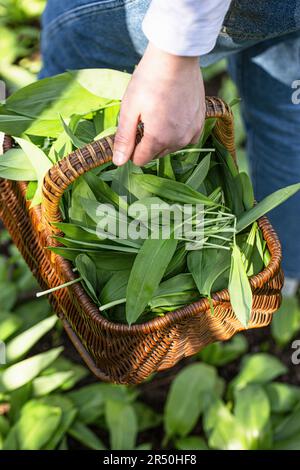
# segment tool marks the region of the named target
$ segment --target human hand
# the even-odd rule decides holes
[[[115,138],[113,161],[116,165],[122,165],[130,159],[137,165],[143,166],[154,158],[158,158],[180,149],[189,144],[194,144],[198,142],[202,129],[205,117],[205,97],[204,86],[198,58],[176,56],[160,50],[150,43],[144,55],[133,74],[122,101],[118,128]],[[144,134],[140,143],[135,146],[137,127],[141,120],[144,125]]]

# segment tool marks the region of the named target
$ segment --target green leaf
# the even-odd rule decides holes
[[[213,367],[203,364],[193,364],[184,368],[176,377],[171,386],[166,403],[164,418],[165,431],[169,437],[177,436],[184,437],[190,433],[196,424],[203,409],[203,394],[210,393],[215,389],[217,378],[216,371]]]
[[[26,200],[29,201],[33,199],[35,194],[37,190],[38,185],[37,181],[30,181],[28,185],[27,184],[26,195]]]
[[[284,440],[275,441],[272,447],[272,450],[300,450],[300,432],[295,432],[297,433],[294,433],[288,438]]]
[[[134,261],[135,257],[132,253],[111,252],[107,252],[100,250],[97,251],[93,250],[84,250],[86,254],[90,255],[92,257],[97,269],[102,270],[115,271],[130,270]],[[60,255],[74,262],[78,254],[82,253],[83,249],[77,249],[61,247],[51,247],[51,251]]]
[[[104,405],[105,401],[102,384],[91,384],[74,391],[68,393],[68,398],[70,398],[73,403],[78,410],[78,420],[85,424],[89,424],[95,422],[98,418],[104,414]]]
[[[74,407],[72,402],[63,395],[51,395],[41,399],[42,402],[48,405],[60,408],[62,412],[61,420],[58,427],[47,444],[42,448],[46,450],[51,450],[56,449],[59,444],[70,427],[74,421],[77,414],[77,410]]]
[[[66,237],[70,239],[79,240],[84,239],[85,241],[92,242],[99,242],[99,238],[96,233],[96,230],[94,233],[91,231],[86,227],[78,225],[79,224],[66,223],[60,222],[62,223],[54,223],[53,225],[58,228],[64,233]]]
[[[69,216],[72,222],[78,222],[79,225],[86,225],[86,212],[85,208],[82,203],[83,199],[87,201],[92,199],[95,203],[95,197],[90,187],[83,176],[79,178],[73,184],[72,189],[72,193],[71,202],[69,208]]]
[[[152,443],[146,443],[148,442],[144,443],[143,443],[139,445],[135,448],[135,450],[140,451],[151,451],[152,449]]]
[[[1,450],[18,450],[18,443],[17,439],[16,426],[13,426],[10,430],[5,439],[3,443],[3,446]]]
[[[101,139],[105,137],[111,136],[115,134],[116,134],[117,128],[117,126],[113,126],[100,132],[93,140],[96,141]]]
[[[68,445],[67,439],[66,436],[64,436],[57,450],[69,450]]]
[[[231,383],[231,385],[234,389],[239,390],[252,383],[260,384],[264,384],[270,382],[275,378],[287,372],[287,368],[275,357],[269,354],[265,353],[259,353],[251,355],[245,357],[242,364],[241,370]]]
[[[60,423],[62,415],[61,409],[57,407],[47,405],[37,400],[31,400],[22,409],[20,418],[16,425],[16,433],[20,451],[21,450],[39,450],[46,444],[57,429]]]
[[[1,415],[0,416],[0,435],[4,437],[8,434],[10,427],[8,419],[5,416]]]
[[[7,361],[12,362],[16,361],[23,357],[43,336],[53,328],[57,321],[57,317],[58,316],[54,315],[44,320],[43,320],[34,326],[10,340],[6,347],[6,353]]]
[[[68,432],[73,438],[80,442],[85,446],[91,449],[96,450],[105,450],[105,446],[95,433],[89,429],[86,425],[81,422],[76,420],[69,429]]]
[[[0,129],[11,135],[20,135],[25,132],[29,135],[37,135],[49,137],[56,137],[63,131],[60,119],[60,114],[64,118],[68,118],[75,114],[84,115],[108,105],[111,99],[106,99],[89,92],[87,88],[82,86],[76,78],[77,71],[74,71],[39,80],[19,90],[9,97],[6,102],[2,113],[11,114],[9,113],[19,114],[17,121],[18,127],[9,124],[8,118],[6,116],[5,126],[1,126],[1,118],[0,121]],[[77,76],[80,78],[82,72]]]
[[[254,193],[252,183],[250,177],[247,173],[243,172],[239,173],[239,178],[241,183],[242,189],[243,203],[246,210],[250,210],[254,205],[255,200],[254,199]]]
[[[251,384],[241,390],[238,390],[235,395],[236,400],[234,413],[238,422],[243,426],[248,443],[247,447],[252,450],[264,448],[266,439],[268,439],[267,433],[270,416],[270,404],[267,395],[261,386]]]
[[[48,395],[55,390],[61,387],[68,381],[73,378],[74,374],[73,371],[69,371],[65,372],[59,372],[49,375],[36,377],[32,382],[33,392],[33,397],[39,397],[43,396]]]
[[[128,197],[128,204],[132,204],[136,199],[136,198],[141,199],[149,196],[149,193],[137,184],[136,180],[131,176],[137,174],[144,174],[141,168],[136,166],[130,159],[125,165],[118,167],[113,177],[113,187],[119,195]]]
[[[187,436],[189,437],[184,437],[176,440],[175,445],[177,450],[208,450],[208,447],[204,439],[198,436]]]
[[[276,207],[281,204],[300,190],[300,183],[294,184],[281,189],[266,197],[251,209],[244,213],[240,215],[238,219],[237,226],[237,232],[241,231],[258,219]]]
[[[72,376],[62,384],[61,388],[64,390],[68,390],[71,388],[73,388],[76,383],[88,375],[88,370],[84,367],[69,360],[61,356],[56,359],[54,363],[42,371],[41,375],[44,377],[50,376],[53,374],[57,374],[61,372],[65,372],[69,373],[72,372]]]
[[[128,207],[127,204],[122,197],[119,196],[116,192],[111,189],[111,187],[100,178],[95,175],[91,172],[84,174],[84,179],[90,188],[94,195],[97,200],[97,204],[93,201],[89,201],[90,211],[87,211],[89,215],[96,223],[99,221],[99,217],[95,218],[97,207],[101,203],[110,204],[114,205],[117,209],[121,209],[126,212]]]
[[[22,332],[33,326],[37,324],[37,323],[45,318],[47,318],[50,312],[50,307],[47,299],[42,298],[40,299],[35,299],[31,301],[22,304],[18,306],[14,309],[14,313],[22,320]]]
[[[65,132],[68,136],[73,144],[76,148],[80,148],[84,147],[86,143],[78,138],[72,131],[71,129],[66,123],[62,117],[61,116],[61,121]]]
[[[52,164],[43,151],[38,147],[31,142],[27,140],[21,138],[13,137],[20,146],[25,153],[27,157],[30,161],[36,173],[38,184],[37,190],[33,199],[32,200],[32,206],[39,204],[41,201],[43,180],[47,172],[51,168]]]
[[[15,284],[16,283],[8,282],[0,282],[0,302],[1,308],[5,311],[10,311],[13,307],[16,302],[17,298],[17,288]]]
[[[49,151],[49,157],[51,161],[58,161],[62,159],[62,158],[72,152],[73,148],[72,146],[72,142],[69,136],[69,134],[68,136],[64,130],[63,132],[59,134],[57,138],[53,143]]]
[[[184,246],[178,246],[178,247],[165,272],[165,277],[171,277],[186,271],[186,251]]]
[[[124,298],[126,295],[127,286],[129,278],[130,271],[121,271],[113,274],[101,290],[100,299],[101,304],[104,305],[117,300]]]
[[[212,287],[218,278],[230,268],[230,252],[227,250],[211,248],[213,249],[191,250],[187,256],[187,260],[188,268],[192,275],[196,284],[200,294],[208,296],[211,294]]]
[[[17,316],[17,315],[9,313],[3,312],[1,312],[0,317],[0,340],[5,342],[8,338],[19,330],[22,324],[22,319]]]
[[[300,410],[298,409],[288,416],[282,421],[279,424],[276,428],[274,434],[274,449],[281,449],[300,450]]]
[[[230,296],[230,300],[234,313],[243,326],[247,327],[250,319],[252,307],[252,292],[251,288],[244,265],[241,252],[238,246],[234,245],[232,249],[232,257],[228,288]]]
[[[174,172],[172,166],[172,159],[170,155],[167,155],[162,158],[158,158],[158,176],[163,178],[167,178],[172,180],[176,180]]]
[[[106,403],[105,411],[106,419],[110,434],[111,450],[134,450],[138,431],[137,418],[133,407],[126,403],[120,401],[108,400]]]
[[[34,356],[17,363],[7,368],[0,372],[0,391],[9,391],[14,390],[20,387],[29,382],[36,377],[39,373],[53,362],[61,353],[63,348],[59,347]]]
[[[284,296],[282,300],[281,306],[274,316],[272,321],[271,328],[272,335],[278,345],[282,347],[288,344],[292,339],[300,330],[300,310],[298,298],[295,296],[292,297],[288,296],[289,297]]]
[[[191,176],[187,179],[186,184],[195,190],[198,190],[201,185],[204,181],[208,173],[210,168],[211,155],[210,153],[204,157],[196,167]]]
[[[0,160],[0,176],[3,178],[10,179],[18,181],[37,181],[37,174],[35,169],[32,165],[29,159],[25,153],[22,149],[13,148],[5,152],[5,154]]]
[[[126,318],[129,324],[133,323],[138,319],[153,296],[164,274],[166,268],[174,255],[177,245],[177,240],[172,239],[158,240],[147,239],[142,246],[133,264],[127,287]]]
[[[300,400],[300,388],[292,385],[276,382],[265,385],[265,389],[269,399],[272,411],[272,412],[277,413],[286,413],[291,411]]]
[[[34,121],[32,118],[25,116],[20,116],[9,112],[5,113],[3,109],[0,109],[0,130],[6,134],[11,135],[21,135],[27,127],[30,127]]]
[[[82,69],[84,70],[71,71],[71,73],[79,84],[93,94],[102,98],[109,100],[122,100],[124,94],[131,78],[131,75],[127,73],[115,70],[107,69]]]
[[[75,260],[75,264],[81,276],[89,294],[97,303],[97,272],[96,267],[94,263],[90,257],[83,253],[78,255]]]
[[[210,448],[221,450],[248,450],[248,444],[244,429],[224,404],[220,401],[215,401],[206,413],[206,422],[205,426],[209,435],[208,443]]]
[[[162,421],[162,416],[154,411],[151,407],[141,402],[134,402],[133,405],[137,418],[138,430],[140,432],[146,431],[146,430],[158,427]]]
[[[219,366],[223,366],[235,360],[242,355],[247,351],[248,345],[246,338],[240,334],[238,334],[229,341],[223,342],[218,342],[212,343],[199,352],[197,356],[203,361],[208,364],[219,367]]]
[[[10,402],[9,419],[11,423],[15,423],[19,418],[21,410],[26,403],[32,398],[32,382],[29,382],[24,385],[16,390],[10,391]]]
[[[173,202],[178,202],[194,204],[201,204],[209,206],[217,206],[212,200],[188,186],[182,183],[176,181],[168,180],[152,175],[132,175],[140,185],[149,192],[154,194],[165,199],[171,200]]]

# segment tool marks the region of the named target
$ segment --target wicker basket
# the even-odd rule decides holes
[[[153,372],[171,367],[183,358],[194,354],[210,343],[219,340],[227,340],[237,332],[244,329],[232,311],[228,291],[223,290],[213,295],[214,315],[211,314],[208,301],[204,299],[143,324],[131,326],[115,324],[102,317],[97,307],[86,294],[80,283],[54,292],[48,299],[61,320],[68,335],[90,370],[101,380],[127,384],[140,383]],[[0,180],[0,215],[13,240],[43,289],[55,287],[75,278],[70,262],[44,248],[56,243],[52,236],[56,229],[50,223],[61,221],[59,202],[65,189],[81,175],[91,169],[111,160],[112,155],[113,137],[108,137],[100,140],[72,153],[50,169],[44,180],[43,197],[42,205],[30,209],[25,197],[26,183]],[[277,236],[265,216],[258,222],[271,254],[271,260],[267,268],[250,279],[253,295],[253,308],[249,328],[256,328],[266,326],[271,322],[273,314],[280,306],[283,277],[280,265],[281,259],[281,248]],[[232,114],[228,106],[219,98],[206,98],[206,117],[217,118],[214,134],[233,155],[235,151]],[[11,138],[6,137],[4,143],[4,152],[12,145]]]

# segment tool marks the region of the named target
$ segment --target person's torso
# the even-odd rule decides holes
[[[233,0],[224,22],[223,30],[236,41],[255,40],[261,40],[278,36],[300,30],[300,0]],[[56,21],[60,26],[78,17],[99,14],[104,11],[111,11],[135,4],[142,3],[144,8],[148,8],[150,0],[52,0],[48,0],[46,9],[43,16],[43,26],[47,28],[50,24],[55,27]]]

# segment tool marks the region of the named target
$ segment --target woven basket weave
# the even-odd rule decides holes
[[[224,290],[213,294],[214,315],[212,315],[207,299],[202,299],[190,305],[140,325],[129,326],[111,323],[101,315],[97,307],[86,294],[80,283],[57,291],[49,296],[49,300],[62,322],[69,337],[89,368],[100,380],[126,384],[140,383],[153,372],[171,367],[183,358],[194,354],[210,343],[219,340],[227,340],[237,332],[244,329],[232,311],[228,291]],[[0,215],[13,240],[43,289],[52,288],[76,278],[70,262],[44,248],[57,243],[52,235],[58,231],[50,224],[61,221],[59,201],[66,188],[82,174],[112,159],[113,137],[106,137],[72,153],[50,169],[44,180],[42,205],[30,209],[25,197],[27,183],[0,179]],[[249,280],[253,291],[253,308],[249,328],[256,328],[266,326],[271,322],[273,313],[280,307],[283,277],[280,265],[281,261],[281,248],[276,234],[265,216],[258,221],[271,255],[270,264],[260,273]],[[219,98],[206,98],[206,118],[217,118],[214,133],[217,138],[234,156],[235,152],[232,114],[228,106]],[[4,143],[4,151],[12,146],[11,138],[6,137]]]

